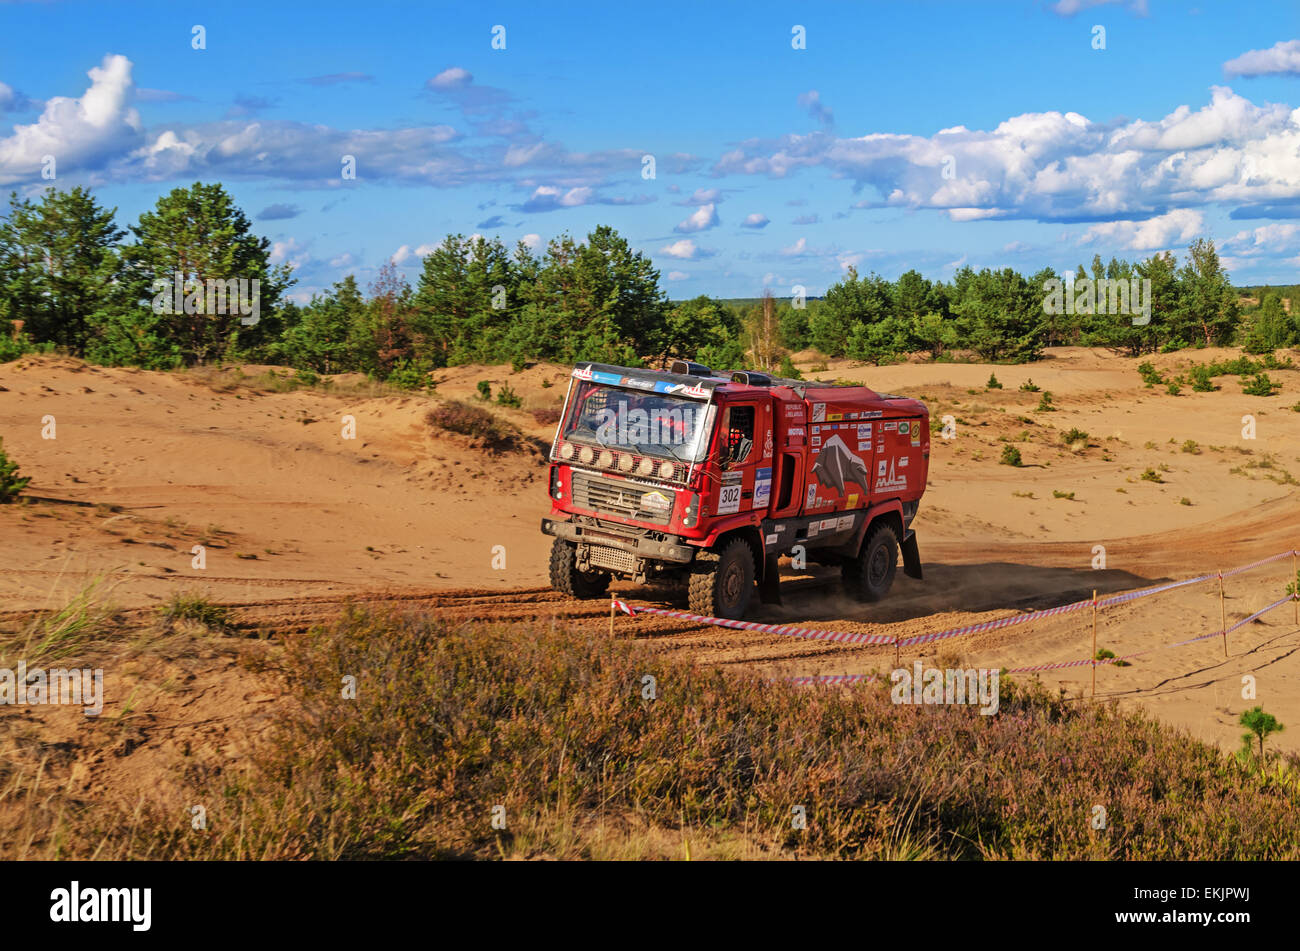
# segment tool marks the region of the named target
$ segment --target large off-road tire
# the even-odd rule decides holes
[[[706,551],[698,552],[691,567],[688,591],[688,601],[691,613],[729,619],[743,618],[753,593],[756,572],[753,551],[747,542],[738,538],[729,542],[718,552]]]
[[[871,527],[858,555],[842,564],[842,576],[847,595],[857,600],[869,602],[879,601],[888,593],[895,576],[899,550],[898,538],[895,532],[889,525],[882,522]]]
[[[608,572],[600,571],[582,572],[576,568],[576,544],[557,537],[553,542],[549,565],[550,581],[553,589],[574,598],[581,599],[597,599],[607,596],[611,576]]]

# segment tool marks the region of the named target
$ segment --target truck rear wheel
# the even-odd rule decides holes
[[[743,539],[737,538],[728,543],[720,552],[699,551],[692,566],[689,581],[689,604],[691,612],[701,615],[730,619],[741,619],[745,613],[753,592],[756,571],[752,549]]]
[[[899,549],[897,537],[893,529],[885,523],[878,523],[870,529],[857,557],[845,561],[842,567],[842,576],[847,593],[856,600],[874,602],[882,599],[888,592],[895,576]]]
[[[550,582],[554,590],[578,599],[596,599],[604,597],[607,593],[611,578],[608,572],[598,571],[582,572],[576,568],[576,545],[561,538],[556,538],[553,543],[549,565]]]

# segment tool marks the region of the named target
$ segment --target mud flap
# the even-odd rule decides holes
[[[781,605],[780,588],[779,557],[778,553],[773,552],[766,555],[762,580],[760,584],[760,603]]]
[[[910,530],[905,532],[905,536],[900,546],[904,564],[904,573],[908,576],[920,580],[923,576],[918,544],[915,532]]]

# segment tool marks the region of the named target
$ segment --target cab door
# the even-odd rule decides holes
[[[736,515],[754,511],[765,511],[769,503],[772,483],[771,401],[741,400],[726,404],[720,412],[715,451],[718,462],[719,480],[712,510],[718,516]]]

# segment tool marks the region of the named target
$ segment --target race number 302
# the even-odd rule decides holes
[[[738,512],[742,488],[740,484],[723,485],[720,490],[718,514],[733,514]]]

